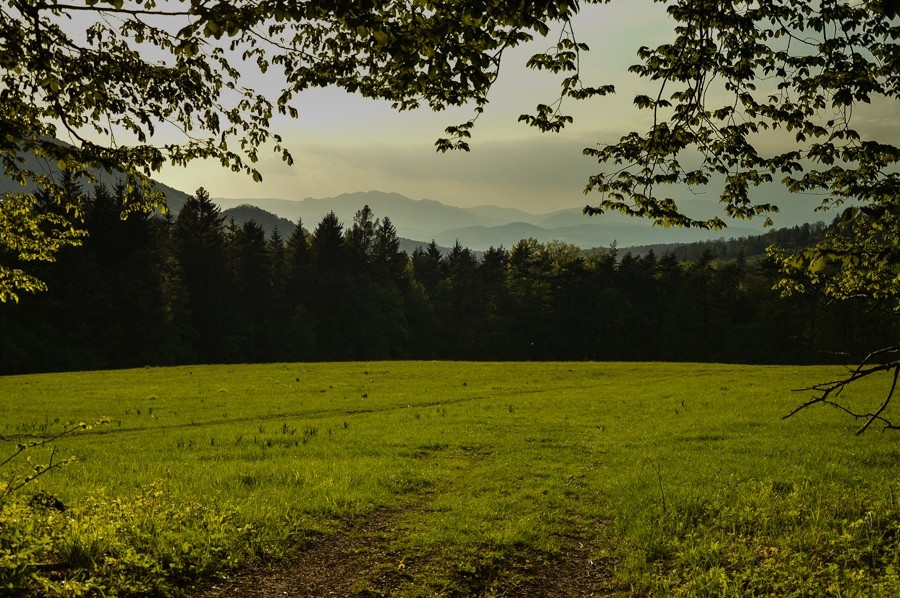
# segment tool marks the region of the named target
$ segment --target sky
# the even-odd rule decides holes
[[[525,68],[529,55],[552,46],[556,32],[505,55],[501,75],[489,97],[490,103],[474,129],[470,152],[435,153],[434,145],[446,126],[458,124],[473,117],[471,106],[434,113],[426,108],[398,114],[385,102],[372,101],[334,88],[305,91],[296,103],[301,118],[277,120],[275,128],[296,160],[293,166],[286,165],[276,153],[263,152],[257,166],[264,179],[259,185],[245,175],[223,172],[217,162],[193,163],[186,168],[166,167],[158,178],[164,183],[190,193],[202,185],[215,197],[271,197],[285,199],[334,196],[346,192],[377,190],[401,193],[415,199],[427,198],[462,207],[490,204],[518,208],[537,214],[586,204],[590,200],[582,193],[588,177],[599,170],[594,161],[581,155],[584,148],[602,141],[612,141],[633,128],[645,128],[647,118],[630,107],[637,79],[626,72],[639,46],[660,39],[669,30],[663,7],[644,0],[631,0],[627,3],[584,6],[575,21],[577,37],[592,47],[582,58],[582,77],[587,85],[614,83],[622,90],[613,96],[579,102],[568,100],[564,111],[576,120],[559,134],[544,133],[517,121],[520,114],[533,111],[537,103],[550,103],[558,97],[560,76]]]
[[[598,196],[582,194],[588,177],[602,168],[581,153],[584,148],[614,141],[633,130],[642,131],[650,126],[650,112],[636,110],[631,103],[637,92],[655,96],[657,85],[626,72],[637,61],[636,52],[641,45],[655,46],[670,39],[673,33],[664,5],[647,0],[632,0],[603,5],[585,5],[574,22],[577,37],[592,48],[581,58],[582,77],[586,85],[616,84],[617,94],[578,102],[569,99],[564,111],[576,119],[559,134],[545,133],[516,121],[521,113],[533,112],[536,104],[553,102],[559,93],[559,76],[527,69],[524,64],[531,54],[551,47],[558,31],[505,55],[501,75],[489,98],[490,102],[473,132],[470,152],[435,153],[434,143],[446,126],[462,123],[474,115],[470,106],[434,113],[426,109],[397,113],[385,102],[372,101],[334,88],[305,91],[295,103],[301,118],[276,120],[274,126],[295,158],[294,166],[287,166],[276,153],[262,152],[257,167],[264,179],[256,184],[246,175],[229,173],[213,162],[194,162],[186,168],[166,167],[157,179],[189,194],[202,185],[215,197],[302,199],[308,197],[328,197],[350,192],[374,190],[400,193],[414,199],[430,199],[462,207],[493,204],[540,214],[585,205]],[[776,226],[823,219],[811,211],[820,199],[790,196],[777,184],[758,190],[755,199],[780,203],[784,211],[776,219]],[[675,190],[673,196],[690,204],[695,216],[720,214],[715,185],[701,191]],[[868,126],[882,133],[891,126],[900,140],[896,107],[890,106],[871,117]]]

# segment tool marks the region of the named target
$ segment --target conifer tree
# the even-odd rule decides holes
[[[390,281],[393,285],[401,285],[410,258],[405,252],[400,250],[400,240],[394,227],[389,217],[385,216],[380,222],[376,229],[371,252],[371,261],[375,275],[380,280]]]
[[[218,206],[211,200],[207,191],[201,187],[187,200],[179,213],[173,232],[176,252],[182,275],[182,281],[188,293],[197,356],[204,361],[215,361],[223,357],[223,340],[225,335],[230,304],[229,298],[230,274],[227,263],[224,219]]]
[[[440,249],[433,239],[424,249],[418,248],[413,252],[412,261],[413,268],[416,280],[423,286],[427,294],[433,298],[436,296],[440,283],[447,277],[447,264]]]

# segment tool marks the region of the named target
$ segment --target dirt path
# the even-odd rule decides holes
[[[402,512],[383,509],[364,519],[350,520],[342,532],[317,538],[284,561],[271,566],[248,570],[240,573],[227,583],[214,586],[194,595],[198,598],[239,597],[255,598],[286,597],[314,597],[371,595],[367,588],[368,573],[383,564],[388,557],[384,550],[394,522]]]
[[[559,555],[552,560],[539,565],[531,583],[512,595],[534,597],[562,597],[581,598],[609,596],[618,594],[612,586],[612,563],[594,557],[590,546],[579,538],[567,538]]]
[[[318,538],[281,563],[240,572],[229,581],[209,587],[191,595],[197,598],[243,597],[256,598],[357,597],[419,595],[442,595],[439,590],[417,587],[411,576],[407,575],[398,555],[391,553],[390,544],[399,520],[410,511],[381,509],[364,519],[349,520],[343,530],[335,534]],[[492,584],[491,596],[540,597],[578,597],[612,596],[617,593],[610,586],[610,564],[593,559],[590,546],[578,538],[565,538],[561,551],[551,557],[522,558],[521,562],[509,564],[510,569],[526,580],[511,587],[501,579]],[[466,596],[472,593],[449,591],[448,596]]]

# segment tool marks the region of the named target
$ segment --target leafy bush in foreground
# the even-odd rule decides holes
[[[235,509],[214,501],[173,503],[155,483],[134,499],[126,500],[96,497],[63,512],[17,499],[0,506],[0,588],[9,593],[72,596],[99,595],[170,594],[197,581],[233,569],[246,559],[271,554],[277,544],[269,541],[250,523],[244,521]]]

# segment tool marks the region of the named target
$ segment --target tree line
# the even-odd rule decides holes
[[[446,254],[433,242],[409,255],[399,249],[398,235],[388,216],[378,219],[367,205],[346,225],[330,212],[309,232],[301,221],[287,239],[276,228],[269,235],[254,220],[239,226],[226,218],[201,187],[176,215],[132,212],[122,217],[125,189],[100,186],[84,193],[70,176],[63,185],[82,210],[87,236],[82,246],[61,250],[56,263],[41,264],[40,276],[50,289],[17,303],[0,304],[0,374],[199,363],[396,359],[519,360],[656,360],[761,363],[845,362],[897,338],[897,319],[852,301],[830,303],[812,293],[782,298],[772,289],[780,274],[769,260],[714,259],[709,250],[693,261],[682,261],[672,253],[636,255],[611,249],[583,251],[566,243],[522,240],[510,249],[492,248],[479,257],[458,243]],[[38,204],[46,210],[60,209],[55,201],[38,193]]]
[[[685,243],[657,244],[630,247],[629,251],[638,255],[644,255],[652,251],[665,254],[671,253],[680,261],[699,261],[711,255],[713,259],[748,259],[765,255],[767,248],[773,245],[789,251],[803,250],[823,240],[828,231],[837,231],[839,222],[837,218],[827,225],[823,222],[809,223],[771,230],[760,234]]]

